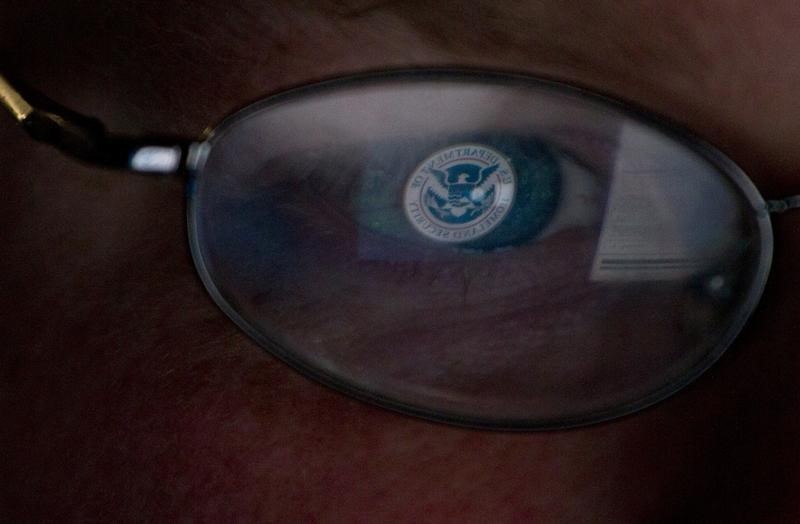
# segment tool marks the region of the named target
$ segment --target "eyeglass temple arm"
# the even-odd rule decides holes
[[[200,145],[189,140],[155,137],[136,138],[109,134],[99,120],[81,115],[60,107],[48,100],[47,109],[36,107],[16,89],[0,74],[0,102],[32,138],[56,147],[64,153],[89,163],[105,167],[151,173],[176,174],[185,171],[199,152]]]
[[[767,203],[769,213],[782,213],[794,209],[800,209],[800,195],[797,195],[777,200],[769,200]]]
[[[193,166],[203,151],[203,145],[194,141],[169,138],[136,138],[110,135],[99,120],[81,115],[60,107],[56,110],[46,110],[34,107],[0,74],[0,102],[34,139],[54,146],[67,154],[87,162],[106,167],[153,173],[180,173]],[[768,213],[781,213],[794,209],[800,209],[800,194],[781,199],[767,201]],[[55,103],[48,101],[48,106],[58,107]]]

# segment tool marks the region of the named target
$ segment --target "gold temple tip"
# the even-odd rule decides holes
[[[34,108],[26,101],[22,97],[5,79],[0,73],[0,101],[14,117],[17,121],[22,122],[28,117]]]

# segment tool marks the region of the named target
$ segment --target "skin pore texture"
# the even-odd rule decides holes
[[[798,341],[800,212],[774,217],[776,249],[770,281],[761,304],[730,352],[696,383],[660,405],[610,423],[569,431],[511,434],[455,428],[406,417],[352,399],[310,381],[260,350],[217,309],[196,277],[186,243],[182,182],[112,173],[82,165],[28,139],[8,118],[0,118],[0,171],[3,183],[0,230],[4,248],[0,263],[0,439],[4,476],[0,494],[0,515],[11,521],[86,520],[434,521],[636,522],[709,521],[787,522],[800,520],[800,402]],[[800,4],[794,1],[584,2],[253,2],[52,2],[11,0],[0,6],[0,68],[66,106],[102,119],[113,132],[196,135],[237,108],[286,87],[353,72],[403,66],[460,65],[543,74],[599,90],[636,103],[680,123],[723,150],[746,171],[767,199],[800,192],[800,61]]]

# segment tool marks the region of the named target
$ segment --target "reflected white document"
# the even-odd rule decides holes
[[[679,280],[712,266],[736,238],[737,224],[736,200],[726,180],[716,174],[714,167],[685,148],[641,126],[628,124],[622,130],[606,210],[590,277],[592,281]]]

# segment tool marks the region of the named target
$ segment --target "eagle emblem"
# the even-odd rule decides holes
[[[464,163],[447,167],[445,171],[432,168],[428,170],[433,176],[428,185],[423,200],[424,204],[430,213],[443,222],[454,224],[462,224],[470,222],[484,213],[495,202],[496,184],[490,177],[499,167],[499,162],[484,168],[472,163]]]
[[[508,159],[498,150],[479,144],[459,144],[436,152],[425,159],[408,178],[404,192],[404,204],[406,216],[414,228],[426,237],[445,242],[467,242],[485,234],[501,223],[510,209],[515,191],[516,178]]]

